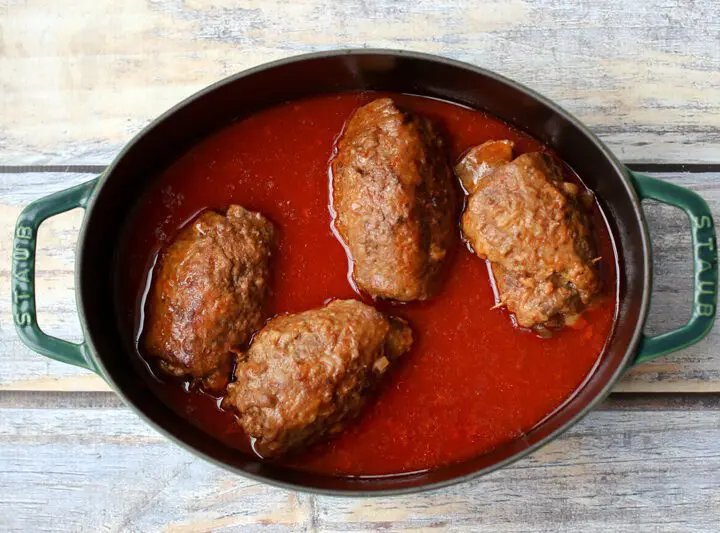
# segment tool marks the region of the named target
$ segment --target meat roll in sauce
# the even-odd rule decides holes
[[[591,233],[589,219],[584,210],[579,185],[564,181],[561,169],[551,156],[538,152],[524,154],[512,160],[512,145],[507,141],[491,141],[471,150],[456,167],[456,173],[470,195],[462,220],[462,230],[476,254],[491,261],[501,301],[515,316],[519,326],[531,328],[557,327],[572,322],[589,305],[599,292],[599,279],[595,264],[598,260]]]
[[[332,479],[415,475],[468,463],[504,447],[522,446],[524,437],[582,389],[597,368],[605,368],[604,354],[615,327],[622,275],[608,220],[597,201],[585,205],[585,188],[561,162],[568,196],[579,186],[577,211],[589,213],[603,290],[573,326],[552,331],[551,342],[515,328],[506,309],[494,310],[499,290],[511,310],[537,310],[526,323],[540,322],[581,301],[572,284],[541,284],[532,268],[520,273],[514,264],[491,263],[463,250],[449,250],[438,289],[428,301],[407,303],[376,297],[372,309],[357,302],[357,284],[348,283],[349,246],[341,246],[337,214],[328,209],[328,155],[344,146],[336,164],[336,208],[342,205],[357,240],[366,224],[384,227],[386,210],[398,220],[361,242],[369,258],[367,273],[371,282],[377,264],[379,277],[406,284],[408,268],[397,268],[404,253],[418,265],[430,264],[428,211],[439,217],[427,189],[460,189],[454,177],[439,187],[427,175],[439,157],[436,130],[441,132],[448,163],[462,161],[458,174],[469,193],[520,154],[552,151],[530,136],[483,112],[438,99],[402,94],[364,91],[322,94],[259,109],[208,135],[151,180],[129,217],[117,250],[115,310],[135,382],[174,412],[177,427],[193,427],[207,434],[205,450],[257,468],[281,469],[294,477],[317,476]],[[239,204],[265,215],[276,228],[274,240],[270,223],[246,211],[244,222],[259,232],[244,245],[257,252],[258,261],[246,261],[247,297],[240,288],[246,285],[231,274],[241,252],[220,252],[245,239],[236,237],[233,210],[208,213],[207,208]],[[250,279],[267,279],[265,258],[270,252],[271,279],[263,313]],[[459,204],[449,223],[448,241],[460,242]],[[211,383],[237,379],[224,390],[209,395],[199,382]],[[395,168],[413,169],[417,185],[405,186]],[[393,240],[401,229],[411,236],[407,251]],[[370,103],[362,124],[348,124],[355,112]],[[371,247],[383,235],[392,245],[386,254]],[[551,245],[556,229],[547,231],[534,247]],[[492,207],[487,217],[500,217],[500,210]],[[257,462],[254,450],[271,460]],[[520,203],[528,195],[512,190]],[[343,186],[338,177],[358,180]],[[511,202],[504,191],[496,201]],[[508,141],[484,144],[489,138]],[[219,239],[216,224],[225,227]]]
[[[269,262],[274,235],[273,224],[258,213],[233,204],[225,216],[213,211],[206,211],[189,226],[182,230],[160,259],[148,298],[147,311],[148,315],[143,341],[146,354],[160,359],[160,369],[171,375],[199,379],[207,390],[219,391],[226,385],[231,372],[232,348],[248,341],[251,334],[262,326],[264,318],[263,309],[269,281]]]
[[[353,278],[359,289],[372,296],[405,301],[428,299],[437,287],[442,264],[454,239],[455,197],[451,176],[440,138],[427,119],[402,111],[390,98],[380,98],[358,109],[352,116],[338,145],[337,155],[333,161],[333,206],[336,215],[335,224],[351,255],[353,266]]]
[[[367,395],[397,358],[409,350],[412,343],[412,332],[404,321],[383,315],[372,307],[355,300],[338,300],[322,308],[274,318],[256,335],[247,353],[240,357],[236,369],[236,381],[230,384],[223,406],[237,409],[239,421],[246,433],[253,438],[255,451],[265,457],[276,456],[307,445],[327,435],[340,431],[346,422],[358,414],[365,402]]]

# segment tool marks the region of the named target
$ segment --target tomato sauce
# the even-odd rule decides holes
[[[295,468],[336,475],[385,475],[427,470],[476,456],[522,436],[570,399],[597,366],[614,324],[617,285],[614,248],[603,214],[596,204],[593,215],[605,295],[573,328],[566,328],[547,339],[514,327],[506,310],[497,308],[486,264],[460,244],[447,265],[446,278],[439,293],[428,302],[405,304],[378,302],[380,310],[407,318],[415,334],[415,345],[384,382],[361,416],[338,436],[285,461]],[[335,298],[359,298],[348,279],[348,257],[331,229],[328,168],[337,138],[353,110],[382,94],[361,92],[327,95],[287,103],[239,120],[205,139],[171,165],[149,187],[130,219],[120,255],[119,295],[124,329],[137,341],[142,330],[144,298],[156,258],[179,230],[206,208],[223,210],[232,202],[262,213],[274,222],[280,233],[274,260],[274,280],[269,305],[270,315],[311,309]],[[445,133],[453,163],[471,146],[493,139],[512,139],[519,153],[548,149],[535,139],[486,114],[443,101],[395,93],[397,103],[432,118]],[[231,414],[220,409],[218,399],[191,388],[184,382],[153,373],[152,364],[141,366],[146,381],[160,399],[214,437],[244,453],[251,453],[246,437]],[[568,168],[569,179],[577,179]]]

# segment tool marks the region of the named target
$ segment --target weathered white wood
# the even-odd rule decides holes
[[[129,532],[161,531],[194,532],[265,524],[270,531],[287,531],[307,522],[310,514],[308,497],[299,496],[235,477],[194,457],[169,443],[125,409],[63,410],[8,409],[0,413],[0,531],[106,531]]]
[[[330,530],[343,531],[353,529],[372,531],[390,525],[394,528],[412,527],[447,528],[452,531],[482,531],[503,532],[526,531],[567,532],[584,531],[626,532],[649,531],[717,531],[718,484],[720,480],[719,455],[713,436],[720,428],[715,412],[655,411],[611,411],[593,412],[588,418],[566,435],[535,454],[478,482],[449,489],[429,495],[407,497],[382,501],[352,501],[335,498],[319,498],[317,504],[318,522]],[[693,509],[701,500],[700,509]]]
[[[71,10],[62,2],[47,0],[35,2],[9,2],[0,14],[0,156],[2,164],[107,163],[125,142],[153,118],[188,95],[225,76],[264,62],[310,51],[352,47],[388,47],[430,52],[479,64],[523,82],[565,106],[598,132],[624,160],[664,162],[717,162],[720,145],[720,15],[716,0],[698,0],[689,5],[675,0],[580,2],[573,0],[496,0],[479,4],[469,0],[373,0],[364,2],[253,0],[247,2],[198,0],[75,1]]]
[[[0,530],[9,533],[31,531],[185,532],[266,530],[373,531],[380,529],[445,529],[453,531],[545,531],[549,532],[600,531],[716,532],[720,501],[720,421],[717,410],[605,410],[595,412],[565,436],[534,455],[481,480],[427,494],[383,499],[318,498],[291,493],[248,481],[198,459],[162,438],[126,409],[0,409]]]
[[[105,383],[94,375],[76,368],[55,362],[33,353],[21,344],[15,332],[10,313],[10,255],[12,230],[15,219],[23,206],[36,198],[92,178],[91,174],[30,173],[26,174],[0,174],[0,219],[3,229],[0,235],[0,257],[9,258],[0,262],[0,390],[107,390]],[[692,281],[690,251],[690,235],[687,219],[680,211],[649,202],[646,206],[654,243],[656,279],[648,332],[657,333],[679,325],[689,316]],[[39,236],[38,283],[39,322],[48,332],[69,340],[79,340],[81,335],[75,310],[73,270],[74,256],[73,249],[83,212],[77,211],[50,219],[41,229]],[[720,325],[717,325],[706,340],[683,351],[641,366],[631,372],[618,386],[619,391],[646,392],[720,392],[720,354],[717,349],[720,339]],[[663,178],[698,191],[707,199],[716,216],[720,216],[720,173],[701,174],[662,174]]]

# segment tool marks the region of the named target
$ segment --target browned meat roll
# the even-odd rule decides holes
[[[355,300],[342,300],[333,302],[322,308],[274,318],[256,335],[248,351],[239,361],[236,368],[236,381],[230,384],[223,406],[237,409],[240,425],[253,440],[256,452],[265,457],[275,456],[303,447],[325,436],[340,431],[346,422],[358,414],[365,402],[368,394],[395,361],[411,347],[413,334],[404,321],[383,315],[372,307]]]
[[[336,213],[335,224],[352,257],[354,281],[361,290],[372,296],[405,301],[428,299],[437,287],[441,268],[454,239],[455,198],[451,175],[439,137],[428,120],[402,111],[388,98],[381,98],[361,107],[354,113],[338,145],[338,152],[332,163],[333,177],[333,206]]]
[[[147,310],[148,316],[142,341],[146,354],[159,359],[162,371],[175,376],[187,376],[200,380],[207,389],[218,392],[226,385],[231,372],[232,348],[248,341],[251,334],[262,326],[264,318],[263,310],[269,282],[269,263],[274,233],[273,224],[258,213],[233,204],[225,216],[213,211],[206,211],[179,234],[160,259],[148,299]]]
[[[580,199],[580,190],[577,185],[564,181],[561,171],[551,156],[541,153],[527,153],[512,160],[512,146],[506,141],[492,141],[471,150],[456,167],[456,173],[470,194],[462,219],[462,231],[476,254],[491,261],[502,303],[515,315],[518,324],[523,327],[558,326],[571,322],[589,305],[600,289],[590,222]]]

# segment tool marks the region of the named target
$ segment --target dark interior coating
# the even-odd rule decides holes
[[[206,211],[182,231],[161,257],[147,302],[147,321],[143,339],[144,349],[148,355],[159,358],[161,369],[168,374],[199,379],[210,391],[219,391],[225,386],[231,372],[232,348],[248,341],[252,332],[260,327],[265,317],[263,311],[269,280],[269,262],[274,234],[273,224],[258,213],[249,211],[237,205],[231,205],[225,216],[213,211]]]
[[[338,152],[332,164],[333,176],[333,206],[336,213],[335,225],[349,250],[353,264],[353,278],[358,288],[372,296],[404,301],[424,300],[430,297],[436,289],[441,268],[454,239],[455,205],[454,190],[441,139],[428,119],[401,110],[390,98],[380,98],[358,109],[352,116],[338,145]]]
[[[239,421],[246,433],[255,440],[254,449],[264,457],[276,456],[309,444],[326,435],[339,432],[347,421],[359,413],[369,392],[398,357],[408,351],[412,343],[412,332],[404,321],[384,315],[372,307],[355,300],[337,300],[321,308],[274,318],[256,335],[247,353],[240,357],[236,369],[236,381],[229,385],[224,405],[237,409]]]
[[[491,141],[471,150],[456,167],[456,173],[471,194],[462,217],[462,230],[476,254],[491,261],[501,301],[514,314],[518,324],[523,327],[561,326],[574,321],[599,292],[599,279],[595,263],[599,260],[593,243],[589,219],[584,209],[580,188],[576,184],[564,181],[561,170],[551,156],[539,152],[524,154],[511,161],[512,152],[506,141]]]

